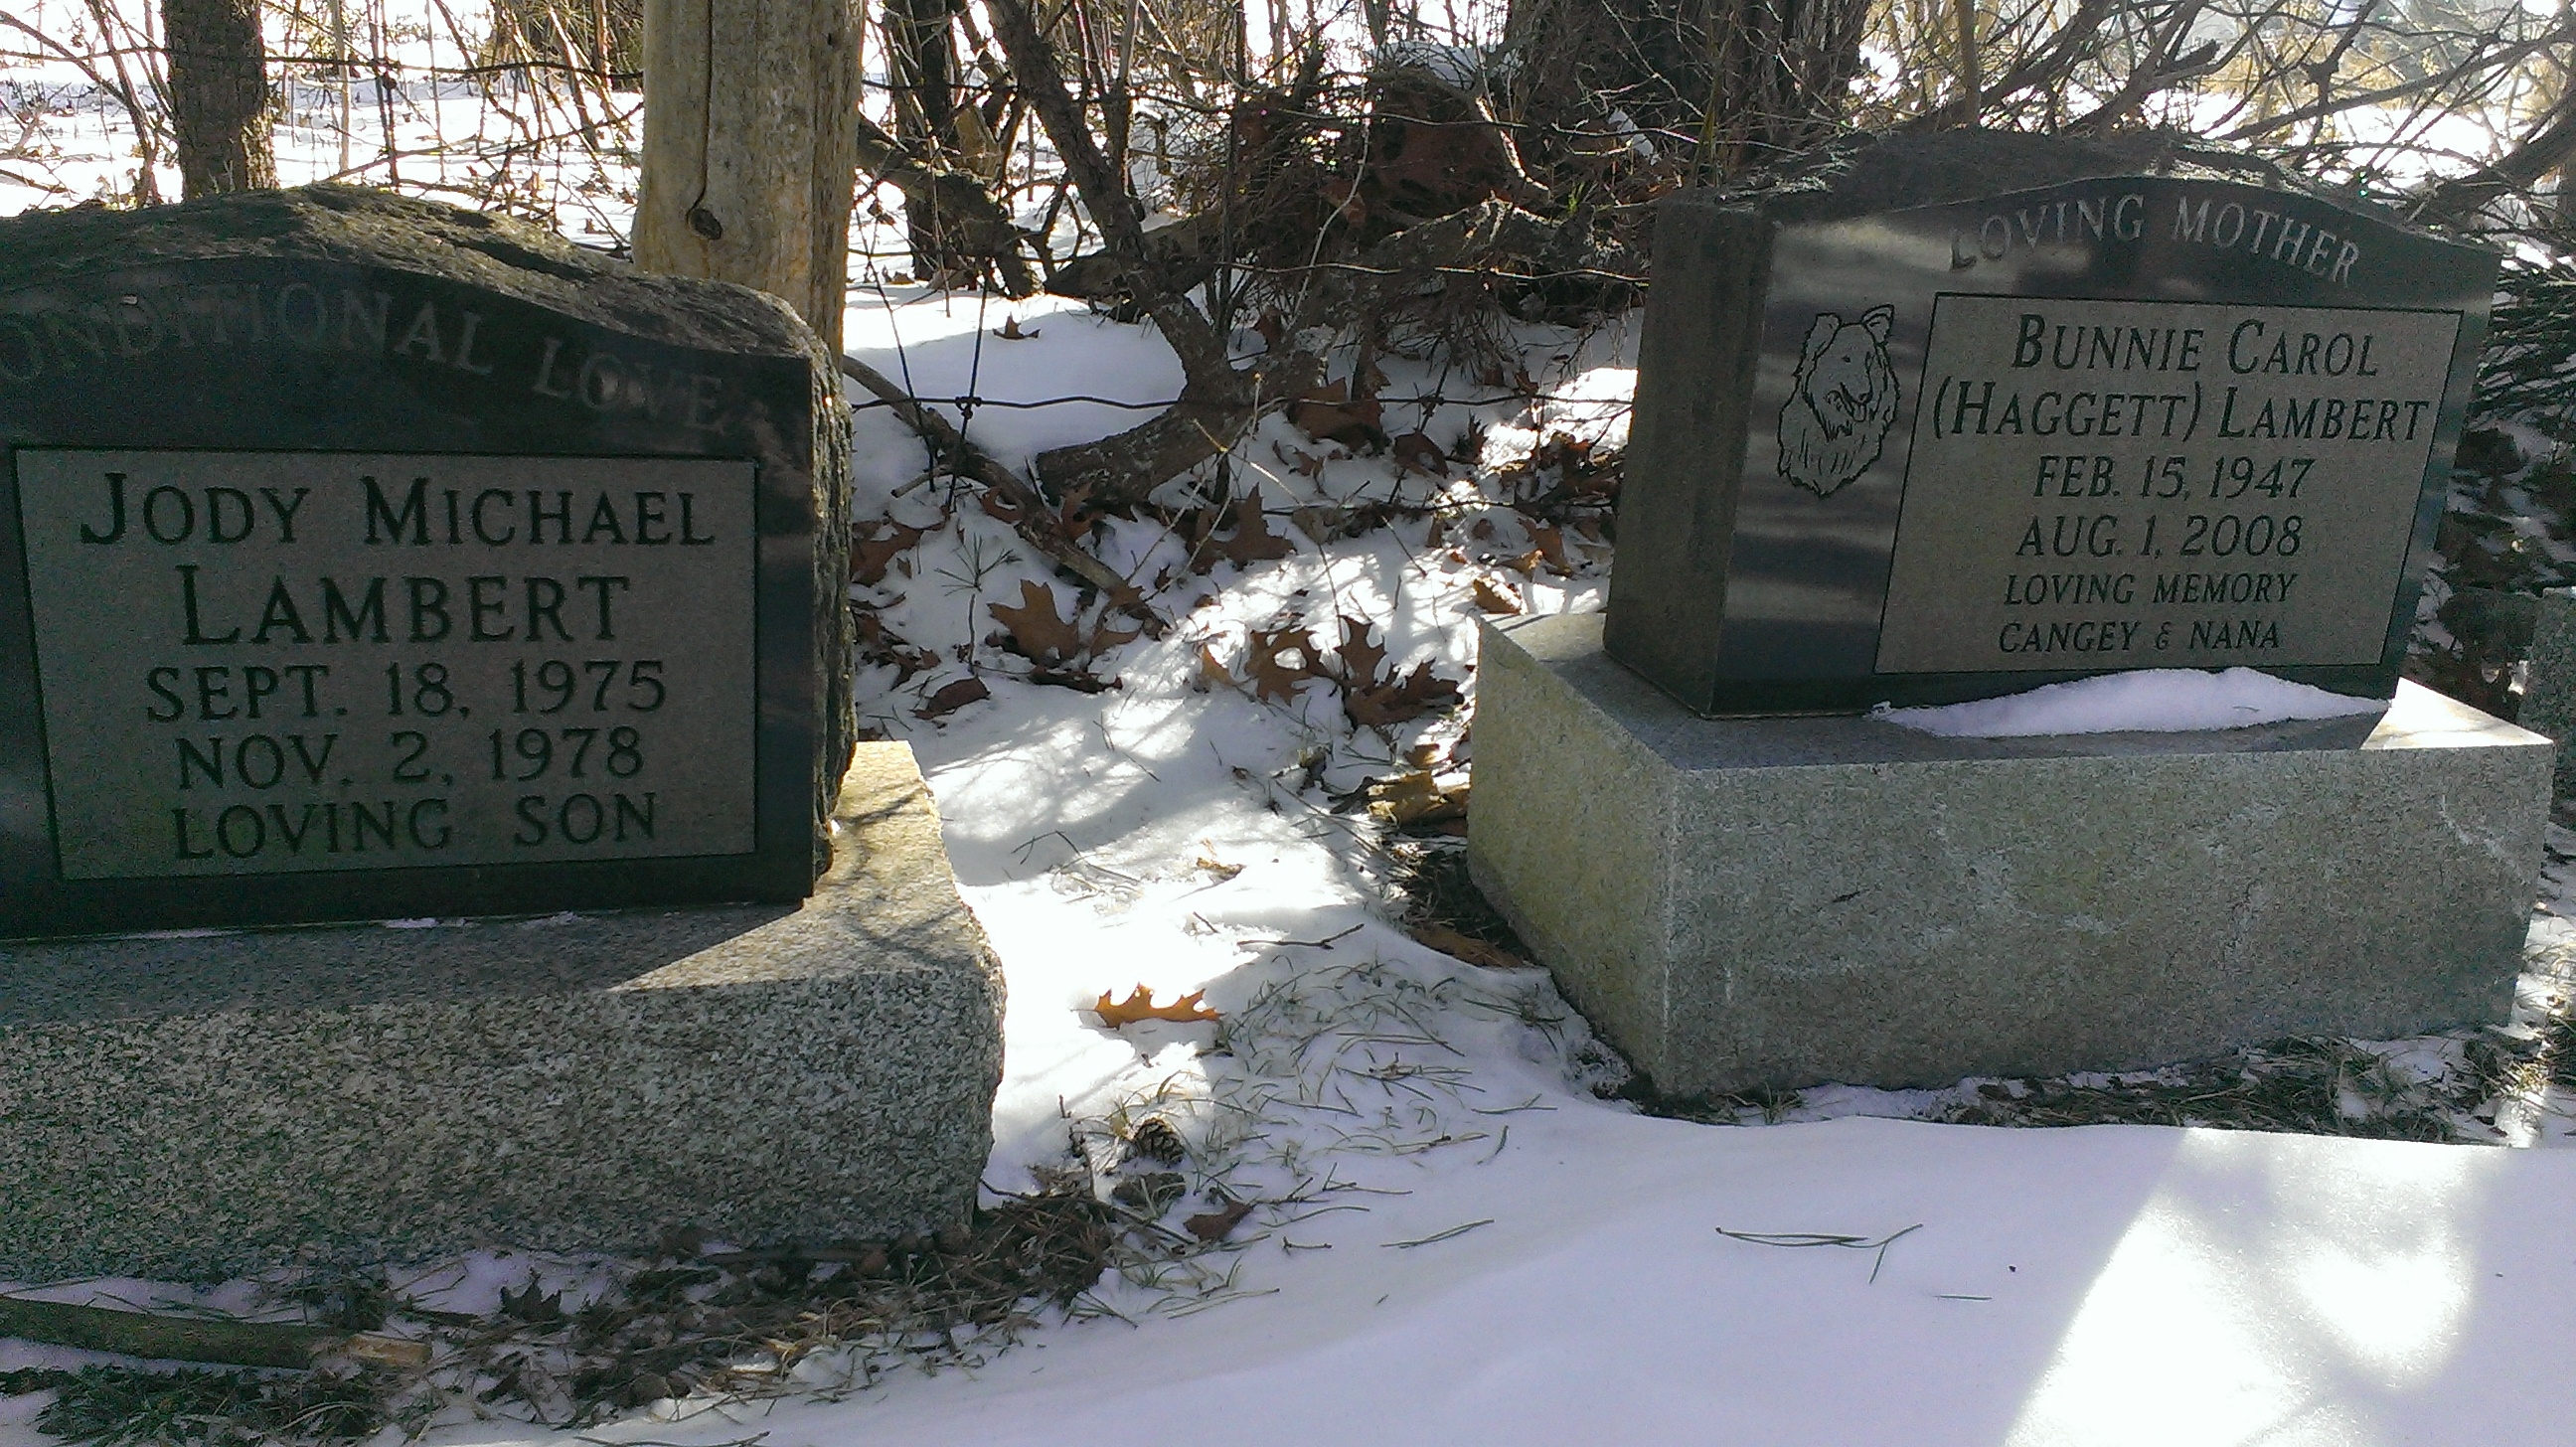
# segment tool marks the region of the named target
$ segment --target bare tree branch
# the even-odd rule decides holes
[[[2481,70],[2492,73],[2513,68],[2534,55],[2576,41],[2576,24],[2562,24],[2528,41],[2508,43],[2465,64],[2436,70],[2374,90],[2354,93],[2250,121],[2216,138],[2222,144],[2245,145],[2315,118],[2351,110],[2382,106],[2392,101],[2459,86],[2467,75]]]
[[[987,0],[995,35],[1024,94],[1066,165],[1082,201],[1102,230],[1107,251],[1122,265],[1130,292],[1153,318],[1183,367],[1184,387],[1174,408],[1131,431],[1088,444],[1051,450],[1035,459],[1039,479],[1059,494],[1088,485],[1100,499],[1134,503],[1178,472],[1225,451],[1259,415],[1263,399],[1260,376],[1233,368],[1223,335],[1189,298],[1170,289],[1148,252],[1142,225],[1123,179],[1096,144],[1025,0]]]
[[[2532,130],[2505,156],[2471,174],[2441,182],[2424,196],[2419,211],[2461,221],[2503,195],[2526,189],[2576,157],[2576,89],[2571,89],[2534,123]]]

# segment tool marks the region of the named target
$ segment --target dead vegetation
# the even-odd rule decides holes
[[[1006,1198],[939,1236],[750,1251],[710,1250],[691,1232],[672,1239],[659,1259],[532,1263],[523,1285],[501,1291],[499,1311],[477,1317],[422,1304],[442,1279],[392,1268],[293,1271],[263,1284],[271,1304],[337,1326],[424,1344],[426,1365],[405,1369],[328,1356],[308,1372],[158,1371],[115,1366],[0,1376],[0,1391],[55,1393],[34,1420],[40,1430],[79,1444],[322,1442],[362,1440],[391,1425],[415,1432],[443,1413],[521,1419],[561,1427],[585,1426],[665,1398],[747,1398],[787,1391],[826,1393],[863,1387],[888,1370],[920,1365],[973,1365],[1048,1315],[1071,1311],[1117,1257],[1136,1251],[1118,1212],[1070,1176],[1054,1188]]]

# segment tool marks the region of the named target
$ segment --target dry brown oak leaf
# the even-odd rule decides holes
[[[1247,669],[1257,699],[1283,703],[1292,702],[1303,679],[1325,676],[1318,671],[1314,641],[1308,631],[1293,624],[1270,630],[1248,629]]]
[[[1459,683],[1434,676],[1431,664],[1425,660],[1399,681],[1391,680],[1370,688],[1344,692],[1345,714],[1357,725],[1379,728],[1402,722],[1459,702],[1462,696]]]
[[[1193,991],[1161,1006],[1154,1003],[1152,990],[1139,983],[1125,1001],[1113,1001],[1113,992],[1104,990],[1092,1008],[1107,1028],[1118,1029],[1146,1020],[1157,1020],[1176,1023],[1217,1022],[1219,1014],[1202,1003],[1203,991]]]
[[[1294,546],[1286,537],[1270,531],[1260,505],[1259,495],[1255,494],[1235,500],[1229,513],[1235,531],[1230,537],[1210,542],[1212,555],[1225,558],[1242,568],[1254,562],[1288,557],[1295,552]]]
[[[1570,556],[1561,528],[1523,517],[1523,522],[1533,543],[1532,550],[1510,564],[1518,571],[1534,575],[1540,563],[1562,576],[1574,576],[1580,565]]]
[[[861,530],[854,530],[850,548],[850,579],[858,584],[872,586],[882,582],[890,565],[897,556],[911,549],[929,532],[940,524],[919,528],[905,526],[888,517],[863,525]]]
[[[1044,667],[1063,667],[1137,638],[1141,629],[1117,630],[1103,621],[1095,623],[1087,637],[1073,621],[1060,615],[1052,587],[1033,580],[1021,581],[1021,602],[1016,606],[995,603],[988,605],[988,612],[1007,630],[1013,651]]]
[[[1396,437],[1392,442],[1391,453],[1400,471],[1418,473],[1426,476],[1443,477],[1447,475],[1448,458],[1438,444],[1426,434],[1416,431]]]
[[[1470,789],[1463,781],[1443,788],[1428,767],[1370,781],[1363,790],[1369,814],[1394,828],[1464,818],[1468,814]]]
[[[1069,489],[1050,511],[1040,508],[1041,530],[1069,543],[1076,543],[1090,531],[1093,519],[1087,510],[1088,499],[1094,490],[1093,484],[1085,483]],[[980,499],[980,506],[990,516],[1017,529],[1030,521],[1030,510],[988,490]]]
[[[1531,969],[1530,962],[1495,945],[1466,935],[1448,927],[1432,923],[1417,923],[1406,926],[1408,934],[1418,943],[1472,964],[1504,969]]]
[[[1385,657],[1384,646],[1368,641],[1373,626],[1364,620],[1345,615],[1337,615],[1344,636],[1337,652],[1340,662],[1340,680],[1347,689],[1367,687],[1376,682]]]
[[[1232,1230],[1253,1209],[1249,1202],[1229,1201],[1216,1211],[1189,1216],[1183,1221],[1184,1228],[1199,1240],[1211,1242],[1225,1238]]]
[[[925,701],[925,706],[914,711],[917,718],[938,719],[970,703],[990,697],[989,688],[979,678],[969,677],[954,681],[931,694]]]
[[[895,667],[899,670],[897,687],[908,683],[915,675],[939,668],[941,661],[936,651],[918,647],[884,627],[881,617],[871,608],[853,607],[852,614],[856,638],[856,652],[862,661],[875,665]]]
[[[1381,727],[1412,719],[1460,700],[1461,692],[1457,682],[1436,677],[1428,660],[1400,678],[1378,676],[1386,657],[1384,647],[1369,641],[1370,624],[1345,615],[1340,618],[1345,638],[1339,651],[1345,715],[1356,725]]]
[[[1197,690],[1202,692],[1217,686],[1238,688],[1239,684],[1228,667],[1217,658],[1212,647],[1202,644],[1198,650],[1200,668]]]
[[[1382,445],[1388,440],[1381,427],[1383,404],[1375,397],[1352,398],[1348,381],[1341,380],[1310,390],[1291,402],[1287,413],[1289,421],[1313,439],[1335,441],[1354,448],[1375,444]]]

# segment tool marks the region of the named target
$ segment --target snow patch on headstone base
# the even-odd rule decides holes
[[[1941,737],[1970,738],[2032,737],[2120,732],[2187,732],[2241,728],[2294,720],[2313,720],[2385,712],[2387,700],[2357,698],[2273,677],[2251,668],[2237,667],[2214,673],[2189,669],[2159,669],[2107,675],[2048,685],[2019,694],[1952,705],[1900,708],[1879,705],[1871,717]]]

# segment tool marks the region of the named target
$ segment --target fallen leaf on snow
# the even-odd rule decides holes
[[[1399,828],[1464,818],[1468,812],[1469,784],[1463,775],[1444,785],[1429,769],[1417,769],[1367,782],[1362,791],[1369,815],[1383,823]]]
[[[566,1319],[561,1291],[541,1295],[538,1284],[533,1275],[524,1288],[515,1294],[505,1286],[499,1295],[503,1314],[521,1321],[540,1324],[560,1322]]]
[[[991,697],[989,689],[980,678],[969,677],[952,682],[930,695],[922,708],[915,710],[915,716],[924,719],[938,719],[970,703]]]
[[[1096,683],[1074,664],[1138,638],[1141,628],[1118,629],[1103,619],[1094,623],[1087,636],[1073,620],[1060,615],[1054,589],[1039,581],[1023,579],[1019,605],[988,604],[988,612],[1007,629],[1009,648],[1039,665],[1037,681]]]
[[[1463,697],[1458,682],[1433,675],[1431,662],[1424,661],[1399,680],[1392,679],[1366,688],[1345,690],[1345,713],[1353,723],[1369,727],[1382,727],[1407,721],[1458,702]]]
[[[1392,456],[1400,472],[1408,471],[1435,477],[1446,477],[1448,460],[1443,450],[1425,433],[1417,431],[1397,436],[1391,444]]]
[[[1499,615],[1515,615],[1524,611],[1522,604],[1512,592],[1482,577],[1478,577],[1473,581],[1472,589],[1475,605],[1485,613]]]
[[[1166,1004],[1155,1005],[1151,989],[1139,983],[1125,1001],[1113,1001],[1112,992],[1104,990],[1092,1008],[1108,1028],[1117,1029],[1146,1020],[1158,1020],[1177,1023],[1211,1022],[1220,1019],[1218,1013],[1202,1004],[1203,991],[1193,991]]]
[[[1368,621],[1341,614],[1338,620],[1342,626],[1343,638],[1338,654],[1341,664],[1341,678],[1348,689],[1360,689],[1375,685],[1385,657],[1385,647],[1370,641],[1372,626]]]
[[[1020,603],[1016,606],[995,603],[988,605],[988,612],[1007,629],[1016,651],[1040,664],[1060,664],[1069,662],[1082,651],[1082,641],[1072,622],[1059,615],[1053,589],[1042,582],[1022,579]]]
[[[1230,669],[1217,658],[1211,646],[1202,644],[1199,649],[1199,674],[1194,686],[1201,692],[1217,686],[1236,688],[1241,686]]]
[[[1235,500],[1229,513],[1235,530],[1230,537],[1211,541],[1210,546],[1214,553],[1244,568],[1253,562],[1287,557],[1295,553],[1294,545],[1283,536],[1270,531],[1257,492]]]
[[[1561,529],[1545,523],[1523,519],[1534,545],[1533,551],[1547,566],[1561,575],[1572,576],[1580,565],[1569,554]]]
[[[856,655],[867,664],[898,668],[897,688],[908,683],[917,674],[937,669],[942,661],[934,650],[917,646],[886,628],[877,612],[870,607],[853,607]]]
[[[1290,403],[1286,413],[1290,422],[1312,438],[1339,442],[1354,447],[1387,441],[1379,425],[1384,407],[1374,396],[1352,398],[1348,381],[1336,381],[1306,392]]]
[[[920,528],[905,526],[888,517],[863,525],[864,532],[854,529],[850,550],[850,576],[853,581],[870,587],[882,582],[889,566],[898,555],[911,549],[938,524]]]
[[[1435,676],[1427,660],[1403,677],[1379,677],[1386,655],[1383,645],[1370,641],[1371,624],[1342,614],[1343,641],[1337,652],[1339,668],[1321,675],[1333,678],[1342,688],[1345,715],[1355,724],[1377,728],[1411,719],[1458,700],[1462,695],[1458,683]]]
[[[1286,704],[1295,698],[1299,683],[1306,679],[1322,676],[1316,668],[1316,651],[1311,633],[1292,624],[1273,630],[1248,629],[1247,667],[1257,698]]]
[[[1036,329],[1023,330],[1015,317],[1007,318],[1003,327],[992,334],[999,338],[1012,341],[1034,339],[1042,334]]]
[[[1192,1215],[1184,1220],[1183,1225],[1198,1240],[1210,1242],[1224,1239],[1253,1209],[1249,1202],[1229,1201],[1215,1211]]]
[[[1438,924],[1420,923],[1406,926],[1407,932],[1417,943],[1472,964],[1496,968],[1513,969],[1533,968],[1529,962],[1499,947]]]

